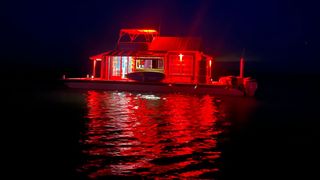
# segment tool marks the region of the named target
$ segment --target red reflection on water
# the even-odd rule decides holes
[[[216,149],[217,139],[217,135],[223,131],[217,128],[216,122],[220,120],[223,114],[219,112],[217,105],[214,102],[215,98],[210,96],[204,96],[200,97],[175,94],[164,94],[160,96],[125,93],[88,91],[87,96],[88,113],[87,116],[87,129],[83,136],[82,141],[85,163],[81,166],[80,171],[92,178],[111,175],[123,176],[136,175],[155,177],[178,178],[193,177],[197,177],[205,173],[211,173],[219,170],[214,161],[222,154]]]

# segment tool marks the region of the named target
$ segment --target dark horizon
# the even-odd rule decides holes
[[[318,73],[319,60],[317,61],[319,56],[317,52],[319,37],[317,33],[320,29],[315,24],[319,16],[315,5],[307,2],[285,1],[279,2],[275,0],[260,2],[250,0],[240,1],[211,1],[207,0],[201,1],[148,1],[140,0],[135,1],[100,2],[96,1],[91,2],[63,1],[48,2],[36,1],[29,2],[11,1],[4,4],[2,43],[1,47],[3,51],[2,56],[3,61],[2,70],[7,71],[10,66],[18,65],[32,69],[54,69],[58,71],[83,72],[90,70],[90,65],[88,57],[114,48],[120,28],[153,28],[159,30],[162,35],[175,36],[200,36],[203,40],[205,52],[212,55],[220,62],[237,62],[244,47],[246,51],[245,57],[248,63],[254,64],[255,72],[274,73]],[[13,72],[18,68],[12,68]]]

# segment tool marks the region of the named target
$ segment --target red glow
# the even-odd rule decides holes
[[[217,134],[221,133],[221,129],[217,129],[216,122],[219,120],[215,114],[219,111],[213,102],[213,97],[208,96],[200,97],[188,96],[173,94],[159,96],[111,92],[104,92],[88,91],[87,97],[88,113],[87,129],[82,140],[83,144],[87,147],[83,152],[89,157],[85,164],[81,167],[80,171],[87,174],[90,178],[95,178],[107,175],[119,175],[124,176],[131,175],[150,176],[152,177],[174,171],[197,165],[203,161],[212,163],[212,168],[198,168],[185,172],[174,174],[168,174],[168,178],[188,178],[197,177],[205,173],[216,172],[217,168],[214,162],[220,157],[221,152],[213,150],[217,147]],[[158,162],[174,161],[172,162],[159,165]],[[114,158],[114,161],[105,160]]]

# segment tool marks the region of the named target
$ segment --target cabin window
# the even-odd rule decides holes
[[[122,66],[121,78],[127,78],[125,76],[128,72],[128,57],[126,56],[124,56],[121,58],[122,62],[121,64]]]
[[[163,59],[137,59],[136,62],[136,70],[139,71],[160,71],[162,72],[164,67],[163,63]]]
[[[113,78],[118,78],[120,77],[122,79],[126,79],[126,76],[127,74],[132,72],[133,68],[134,68],[133,63],[134,60],[132,56],[113,56],[111,59],[111,76],[115,77]]]
[[[112,57],[112,76],[120,76],[120,67],[121,63],[120,60],[121,62],[121,57],[119,56],[116,56]]]
[[[133,57],[129,56],[128,59],[129,59],[128,64],[128,72],[126,73],[131,73],[134,68],[134,62],[133,64],[134,60]]]

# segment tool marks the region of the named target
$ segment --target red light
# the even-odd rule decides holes
[[[211,68],[212,64],[212,60],[209,60],[209,65]]]
[[[140,31],[138,32],[149,33],[154,33],[158,31],[151,29],[141,29],[137,31]]]
[[[181,58],[183,58],[183,54],[179,54],[180,61],[181,63],[183,59]]]

